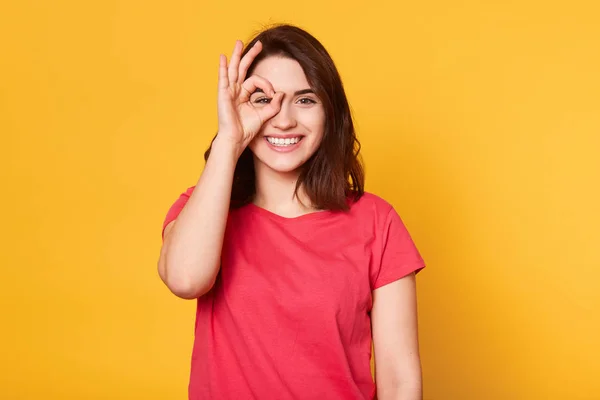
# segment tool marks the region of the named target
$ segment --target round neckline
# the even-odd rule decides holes
[[[294,217],[286,217],[275,213],[250,202],[246,206],[258,213],[265,216],[277,221],[287,223],[292,223],[306,221],[311,221],[326,218],[332,214],[332,210],[327,210],[315,211],[304,214]]]

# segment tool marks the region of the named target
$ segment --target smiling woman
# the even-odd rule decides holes
[[[206,165],[197,184],[181,195],[168,212],[163,225],[163,244],[158,266],[160,276],[171,291],[181,298],[197,299],[196,327],[189,386],[189,399],[394,399],[421,399],[421,375],[417,333],[415,275],[425,264],[396,210],[382,198],[363,190],[363,169],[358,156],[359,147],[341,79],[329,54],[313,36],[298,27],[283,25],[261,32],[242,52],[242,42],[237,42],[230,61],[221,55],[218,98],[219,130],[205,155]],[[370,364],[372,343],[375,350],[376,385],[372,378]]]
[[[242,56],[252,55],[246,74],[261,84],[252,87],[250,102],[256,107],[262,107],[272,101],[271,97],[263,90],[262,85],[266,85],[266,91],[275,90],[284,96],[279,113],[264,126],[258,137],[279,139],[288,138],[308,139],[293,148],[293,158],[282,159],[271,152],[265,151],[266,144],[254,139],[243,151],[238,161],[233,184],[231,203],[234,208],[247,204],[255,200],[255,168],[266,166],[281,168],[285,171],[305,165],[296,180],[296,195],[301,186],[316,208],[347,210],[347,195],[361,195],[364,189],[364,172],[358,156],[360,145],[356,137],[350,109],[340,76],[329,54],[319,41],[302,29],[287,25],[265,30],[255,37],[244,49]],[[208,159],[210,148],[204,156]]]
[[[254,69],[253,74],[264,78],[272,84],[276,92],[283,94],[281,100],[279,112],[264,124],[256,138],[250,143],[249,148],[254,155],[256,169],[268,168],[282,172],[291,172],[296,170],[310,159],[320,146],[324,135],[325,118],[323,104],[317,95],[313,92],[300,64],[293,59],[274,55],[263,59]],[[249,101],[257,106],[267,105],[268,97],[263,93],[254,93]]]

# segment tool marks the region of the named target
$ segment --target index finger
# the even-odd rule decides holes
[[[263,92],[266,96],[272,97],[275,95],[275,91],[271,83],[266,79],[262,77],[257,75],[253,75],[241,84],[242,92],[240,96],[240,102],[248,102],[252,94],[258,89]]]
[[[242,84],[241,83],[245,81],[248,69],[256,57],[262,50],[262,43],[259,41],[257,41],[242,59],[239,65],[238,83]]]

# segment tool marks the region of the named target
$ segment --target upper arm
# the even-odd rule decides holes
[[[163,242],[160,251],[159,259],[158,264],[158,272],[161,279],[166,283],[166,268],[165,263],[166,245],[167,239],[168,241],[169,234],[174,226],[175,220],[174,220],[167,223],[163,230]]]
[[[172,229],[175,222],[175,220],[171,220],[173,221],[168,222],[164,229],[163,230],[163,242],[166,241],[167,238],[169,234]]]
[[[162,230],[162,245],[160,250],[160,254],[158,262],[158,272],[160,277],[166,284],[166,274],[165,257],[167,246],[169,233],[172,231],[174,223],[193,192],[195,186],[192,186],[179,196],[169,209],[163,221]]]
[[[371,271],[371,283],[373,298],[371,317],[374,353],[375,357],[375,374],[378,390],[392,390],[400,386],[413,388],[415,393],[421,384],[421,372],[418,340],[416,286],[416,274],[425,267],[425,263],[401,217],[392,206],[386,214],[380,233],[381,243],[381,250]]]
[[[417,310],[415,273],[411,273],[404,277],[373,290],[373,304],[371,315],[373,342],[375,357],[375,372],[378,391],[404,385],[421,385],[421,369],[419,352],[418,335]]]

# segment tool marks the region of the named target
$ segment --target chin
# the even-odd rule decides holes
[[[304,163],[303,160],[298,160],[293,157],[285,157],[286,159],[282,159],[283,157],[262,157],[258,154],[255,154],[256,161],[264,166],[276,172],[283,173],[291,173],[296,171],[300,169]]]
[[[266,164],[269,168],[277,172],[285,174],[286,173],[292,173],[298,171],[302,167],[303,163],[298,163],[292,164],[286,163],[282,163],[280,164],[276,164],[272,165]]]

